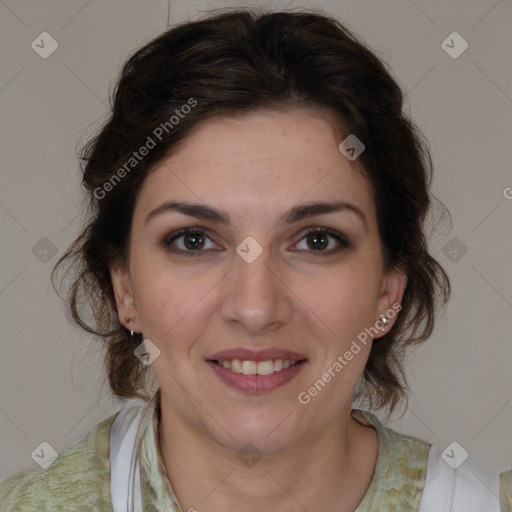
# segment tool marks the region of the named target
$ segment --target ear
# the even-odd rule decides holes
[[[110,275],[115,297],[118,314],[120,322],[129,330],[136,332],[140,332],[140,321],[137,309],[135,304],[131,280],[129,271],[119,264],[115,264],[110,267]]]
[[[380,332],[374,338],[379,338],[385,335],[393,326],[399,314],[400,306],[407,283],[407,277],[404,272],[398,269],[391,269],[386,274],[383,279],[377,303],[377,316],[376,321],[380,319],[380,315],[384,315],[389,319],[385,324],[379,323],[385,330]]]

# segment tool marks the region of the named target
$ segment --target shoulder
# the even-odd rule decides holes
[[[97,424],[80,440],[68,448],[60,452],[57,458],[47,469],[36,467],[23,470],[0,482],[0,500],[2,512],[14,512],[30,510],[46,511],[44,510],[70,510],[87,512],[108,503],[111,507],[110,498],[109,435],[111,426],[117,414],[117,413]]]
[[[379,440],[379,450],[386,459],[391,459],[395,465],[399,460],[407,461],[407,466],[415,466],[417,465],[426,466],[428,454],[431,444],[419,438],[409,435],[400,433],[382,424],[378,417],[368,411],[353,409],[352,416],[360,423],[374,426],[378,434]]]
[[[430,444],[423,440],[409,435],[403,434],[383,425],[377,417],[368,411],[357,410],[353,409],[352,416],[361,423],[374,426],[378,434],[378,455],[373,478],[367,491],[362,501],[358,507],[356,512],[364,512],[376,510],[376,504],[379,510],[384,511],[398,510],[405,511],[418,510],[425,479]]]
[[[512,512],[509,505],[512,495],[512,470],[500,474],[487,472],[473,464],[469,458],[464,461],[457,460],[456,447],[444,456],[438,447],[415,437],[399,433],[392,429],[383,425],[377,417],[367,411],[353,410],[352,415],[363,424],[373,424],[379,435],[379,455],[374,479],[362,504],[358,511],[373,510],[374,503],[379,503],[380,510],[413,510],[421,512]]]

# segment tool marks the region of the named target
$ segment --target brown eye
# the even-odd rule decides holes
[[[307,242],[310,248],[317,250],[321,250],[326,248],[329,244],[329,237],[324,234],[315,233],[307,236]]]
[[[161,245],[171,252],[191,256],[201,256],[208,249],[216,249],[217,247],[206,234],[205,231],[199,228],[187,228],[171,234],[164,239]],[[207,245],[208,241],[212,244],[209,248]]]
[[[345,236],[337,231],[326,228],[318,228],[309,231],[304,235],[297,246],[304,241],[306,246],[298,249],[312,253],[313,256],[328,256],[345,248],[349,248],[350,244]]]
[[[185,247],[192,250],[199,249],[203,247],[205,242],[205,236],[200,233],[195,232],[191,232],[184,235],[182,235]]]

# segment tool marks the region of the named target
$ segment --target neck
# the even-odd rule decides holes
[[[342,512],[355,510],[367,490],[374,472],[377,456],[377,435],[374,428],[361,425],[350,416],[350,406],[321,431],[305,439],[299,439],[279,452],[266,454],[255,462],[245,464],[234,451],[221,446],[205,432],[192,425],[176,411],[169,406],[162,397],[159,431],[160,448],[167,474],[183,511],[191,510],[217,512],[239,508],[248,512],[274,510],[284,511],[317,510]]]

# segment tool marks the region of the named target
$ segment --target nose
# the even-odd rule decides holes
[[[287,285],[284,273],[272,259],[268,248],[254,261],[249,263],[237,254],[235,255],[234,268],[229,272],[225,284],[225,296],[222,306],[222,318],[233,327],[243,330],[245,334],[253,336],[263,335],[273,331],[289,322],[292,312],[292,300],[293,294]]]

